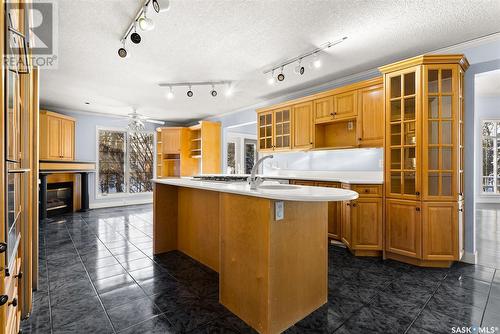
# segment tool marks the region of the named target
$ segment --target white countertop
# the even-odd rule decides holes
[[[302,186],[292,185],[284,185],[287,189],[264,189],[250,190],[250,186],[245,182],[226,183],[222,182],[196,181],[189,178],[171,178],[167,179],[152,179],[154,183],[214,191],[243,195],[271,199],[275,200],[315,202],[336,201],[352,200],[358,198],[358,193],[348,190],[336,188]],[[261,185],[276,185],[276,183],[268,180]]]
[[[277,170],[271,173],[261,174],[260,177],[271,179],[305,180],[316,181],[339,182],[349,184],[382,184],[384,183],[382,171],[301,171]],[[211,175],[238,176],[248,177],[250,174],[203,174],[209,176]]]

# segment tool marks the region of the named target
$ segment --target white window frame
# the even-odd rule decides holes
[[[128,137],[131,131],[125,128],[117,127],[108,127],[96,126],[96,162],[95,185],[95,193],[97,199],[112,198],[119,198],[134,197],[146,195],[151,195],[153,192],[131,193],[129,191],[129,173],[130,169],[129,162],[129,148],[128,150],[129,141]],[[125,142],[125,186],[126,192],[120,193],[108,194],[104,194],[100,193],[99,188],[99,131],[110,131],[121,132],[126,133]],[[154,130],[151,131],[145,130],[140,132],[144,133],[153,134],[153,178],[156,178],[156,154],[157,144],[156,131]]]
[[[481,121],[481,127],[480,132],[481,136],[480,140],[481,154],[481,167],[480,178],[481,196],[492,197],[500,197],[500,193],[497,193],[498,186],[497,182],[498,178],[498,169],[500,168],[497,164],[497,158],[498,148],[500,147],[500,143],[496,136],[493,138],[494,148],[494,154],[493,159],[494,169],[493,186],[494,192],[484,192],[484,181],[483,168],[484,156],[483,141],[485,137],[483,136],[482,131],[485,123],[490,122],[500,123],[500,119],[497,120],[493,119],[485,119]]]

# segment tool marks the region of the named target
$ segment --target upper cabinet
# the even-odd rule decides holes
[[[40,160],[65,160],[70,161],[75,159],[75,119],[71,117],[48,111],[41,110],[40,113]]]
[[[295,150],[351,148],[356,147],[382,147],[384,135],[383,89],[381,77],[357,83],[267,108],[258,110],[258,132],[259,148],[260,152]]]

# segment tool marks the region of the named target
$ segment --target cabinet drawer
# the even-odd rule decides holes
[[[320,182],[316,182],[316,186],[323,187],[341,188],[341,184],[338,182],[330,182],[322,181]]]
[[[291,179],[290,184],[306,186],[316,186],[316,182],[312,181],[304,180],[292,180]]]
[[[382,195],[382,185],[352,185],[351,188],[354,191],[358,192],[360,197],[381,197]]]

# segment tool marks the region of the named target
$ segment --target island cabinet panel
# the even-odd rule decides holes
[[[178,217],[178,187],[167,185],[160,185],[156,183],[153,183],[153,250],[154,254],[159,254],[178,249],[177,235]]]
[[[307,149],[313,147],[313,123],[312,116],[313,102],[306,102],[298,105],[294,105],[292,109],[293,120],[292,124],[293,132],[293,149]]]
[[[329,122],[333,119],[333,96],[317,99],[313,101],[314,115],[314,122],[316,123]]]
[[[422,236],[421,221],[421,206],[419,202],[393,199],[386,199],[386,251],[412,258],[420,258],[422,253],[421,240]]]
[[[361,197],[351,203],[351,217],[352,239],[352,247],[356,250],[382,250],[382,231],[383,203],[381,198],[363,198]]]
[[[359,98],[358,115],[358,138],[360,147],[383,147],[385,126],[384,107],[384,100],[383,85],[376,85],[360,90],[358,93]]]
[[[327,227],[325,223],[327,216],[327,203],[301,202],[284,202],[284,220],[274,221],[274,211],[275,201],[266,199],[221,193],[221,245],[220,302],[260,333],[281,333],[308,314],[327,302]]]
[[[459,212],[458,203],[434,202],[424,202],[422,214],[423,246],[423,258],[427,260],[448,260],[452,261],[459,259],[458,248],[458,227],[459,219],[458,214]]]
[[[219,192],[205,191],[197,189],[185,188],[178,189],[178,224],[177,229],[178,249],[198,261],[206,265],[215,271],[219,273]]]

